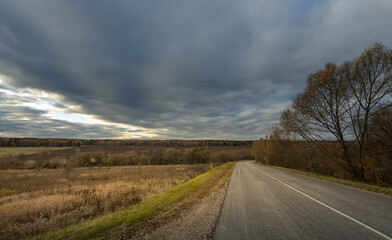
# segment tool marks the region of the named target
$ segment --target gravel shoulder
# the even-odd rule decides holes
[[[197,203],[188,209],[180,213],[178,217],[160,227],[151,233],[137,239],[164,239],[168,240],[173,239],[212,239],[213,233],[215,229],[225,197],[229,181],[229,180],[218,190],[203,198],[201,202]]]

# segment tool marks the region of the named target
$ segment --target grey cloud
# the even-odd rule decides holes
[[[1,105],[2,109],[0,111],[0,133],[2,136],[13,137],[45,137],[68,138],[102,138],[103,136],[107,138],[119,138],[125,130],[120,128],[98,126],[87,124],[78,124],[65,121],[49,119],[43,115],[47,112],[45,111],[32,109],[32,108],[20,106],[8,106]]]
[[[392,24],[392,2],[388,0],[328,1],[262,1],[256,0],[236,1],[232,0],[200,1],[95,1],[52,1],[38,0],[25,2],[21,0],[0,1],[0,74],[8,77],[7,84],[22,88],[34,88],[63,95],[62,104],[73,104],[82,106],[81,112],[95,115],[104,120],[134,125],[152,129],[165,128],[168,132],[162,132],[160,138],[214,138],[253,139],[264,135],[277,120],[283,107],[304,86],[307,74],[318,69],[327,61],[343,61],[357,55],[366,47],[377,41],[391,45],[392,32],[388,30]],[[68,134],[77,134],[81,126],[63,122],[71,129]],[[38,134],[43,130],[36,127],[30,129],[24,128],[25,134]],[[108,137],[116,134],[97,130],[97,136]],[[46,120],[37,118],[37,123]]]

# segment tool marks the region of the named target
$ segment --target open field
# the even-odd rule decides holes
[[[42,148],[40,147],[1,147],[0,150],[0,157],[4,155],[10,155],[14,156],[22,154],[28,155],[30,154],[34,154],[40,150]],[[60,150],[70,149],[72,147],[49,147],[45,149],[47,149],[51,151],[55,151]]]
[[[145,235],[145,226],[148,230],[152,226],[162,225],[162,221],[167,223],[167,216],[173,214],[178,216],[178,212],[190,205],[197,199],[204,198],[202,197],[221,188],[227,181],[231,175],[236,163],[230,162],[212,169],[207,172],[202,174],[191,180],[166,191],[146,200],[131,206],[127,209],[108,214],[89,221],[84,221],[57,231],[52,231],[38,236],[33,239],[129,239],[140,231]]]
[[[58,229],[82,221],[94,218],[105,213],[126,208],[131,205],[139,202],[189,180],[211,168],[212,164],[200,164],[196,165],[174,165],[133,167],[129,166],[123,167],[100,167],[30,170],[0,170],[0,239],[15,239],[31,236],[51,230]]]
[[[153,146],[155,147],[147,146],[121,146],[99,145],[82,145],[80,148],[80,153],[97,153],[114,154],[118,154],[125,153],[131,151],[141,154],[147,152],[163,152],[168,149],[174,149],[178,150],[187,149],[190,147],[183,147]],[[72,156],[75,152],[76,147],[68,147],[64,148],[48,148],[58,151],[52,151],[51,153],[53,157],[63,157]],[[201,148],[210,151],[238,150],[251,150],[252,146],[210,146]]]
[[[167,146],[121,146],[99,145],[83,145],[79,147],[66,147],[62,148],[44,147],[31,148],[19,147],[10,148],[6,147],[0,147],[0,151],[5,152],[0,157],[0,169],[8,170],[15,169],[61,168],[72,167],[105,166],[155,165],[180,164],[193,164],[213,162],[216,163],[222,163],[230,161],[235,161],[252,158],[251,153],[251,146],[211,146],[197,147]],[[15,154],[5,154],[11,152]]]

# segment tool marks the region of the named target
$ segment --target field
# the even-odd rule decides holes
[[[188,181],[134,205],[124,210],[113,212],[88,221],[82,221],[77,224],[55,231],[49,232],[35,237],[34,240],[53,240],[57,239],[62,240],[85,239],[134,239],[142,239],[150,231],[170,221],[170,219],[177,218],[179,214],[191,206],[201,201],[206,197],[225,186],[235,167],[235,163],[231,162],[214,168]],[[199,224],[203,224],[203,218],[199,220]],[[176,229],[180,232],[187,229]]]
[[[56,230],[68,225],[94,218],[108,212],[125,209],[129,206],[151,197],[177,185],[183,183],[212,168],[212,164],[199,164],[195,165],[136,166],[108,167],[71,168],[55,169],[25,170],[0,170],[0,239],[16,239],[28,237],[51,230]]]
[[[154,197],[205,172],[215,166],[226,162],[244,159],[249,159],[251,146],[205,146],[199,147],[177,146],[153,146],[145,145],[135,146],[83,145],[76,147],[0,147],[0,239],[13,239],[28,238],[48,231],[62,229],[67,226],[77,224],[101,217],[113,212],[124,211],[129,208]],[[185,188],[181,198],[176,194],[170,196],[167,206],[183,198],[200,187],[205,183],[196,188],[189,186]],[[157,211],[153,210],[149,216],[153,216]],[[221,178],[224,182],[229,175],[225,176]]]
[[[61,148],[51,147],[0,147],[0,169],[6,170],[17,169],[67,168],[67,167],[110,166],[152,165],[184,164],[193,164],[213,162],[214,163],[222,163],[226,162],[252,158],[251,153],[251,146],[215,146],[193,147],[171,146],[121,146],[99,145],[83,145],[79,147],[65,147]]]
[[[42,148],[38,147],[1,147],[0,150],[0,157],[4,155],[9,155],[16,156],[22,154],[28,155],[30,154],[34,154],[40,150]],[[61,150],[70,149],[70,147],[49,147],[48,150],[54,151]]]

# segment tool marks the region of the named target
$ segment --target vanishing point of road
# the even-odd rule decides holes
[[[217,240],[226,239],[356,239],[392,239],[392,197],[351,187],[324,181],[283,170],[259,165],[251,161],[237,163],[231,179],[227,193],[213,238]]]

